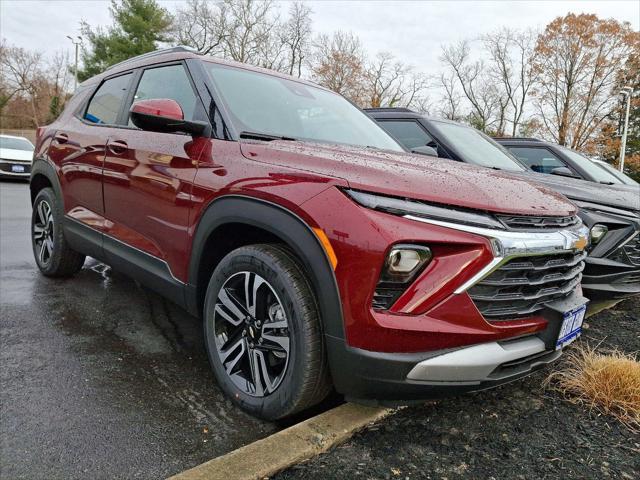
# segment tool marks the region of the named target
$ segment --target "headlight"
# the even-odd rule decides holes
[[[590,230],[590,239],[592,244],[595,245],[606,235],[608,231],[608,227],[602,224],[595,224]]]
[[[403,199],[367,193],[349,189],[343,191],[357,203],[365,207],[401,216],[410,215],[418,217],[430,218],[445,221],[496,229],[504,230],[504,225],[496,219],[489,215],[475,212],[433,205],[414,200]]]

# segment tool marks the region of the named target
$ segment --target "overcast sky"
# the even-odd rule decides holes
[[[402,2],[380,1],[308,1],[313,10],[313,26],[315,31],[329,33],[335,30],[351,30],[359,36],[368,52],[372,54],[382,50],[390,51],[404,61],[428,74],[439,68],[438,58],[441,45],[465,38],[472,38],[504,26],[515,28],[541,28],[554,18],[569,13],[594,13],[600,16],[630,22],[635,30],[640,30],[640,1],[549,1],[446,1]],[[0,0],[0,36],[12,44],[31,49],[37,49],[49,54],[62,49],[72,50],[66,35],[78,35],[80,21],[85,20],[92,25],[106,25],[110,23],[109,2],[101,0]],[[181,2],[177,0],[159,2],[172,12]],[[287,9],[287,4],[283,1],[280,8]]]

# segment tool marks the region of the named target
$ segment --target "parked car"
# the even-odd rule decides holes
[[[617,170],[614,166],[607,162],[600,160],[594,159],[593,162],[611,174],[617,177],[623,184],[628,185],[636,186],[640,185],[632,178],[627,175],[623,172],[619,170]]]
[[[0,178],[5,178],[18,179],[20,178],[28,180],[30,176],[33,157],[34,147],[32,143],[27,139],[23,137],[0,134]]]
[[[581,179],[606,185],[622,185],[634,192],[640,194],[640,187],[636,182],[635,187],[630,187],[616,175],[607,170],[600,167],[588,158],[572,149],[553,143],[534,138],[516,137],[493,138],[499,143],[509,150],[520,162],[526,165],[532,170],[538,173],[549,174]]]
[[[252,414],[271,420],[290,415],[322,400],[332,387],[350,399],[396,403],[493,386],[522,376],[555,359],[579,335],[587,301],[578,290],[589,233],[569,201],[543,187],[493,171],[409,154],[368,116],[337,94],[306,81],[271,71],[203,56],[177,48],[132,58],[83,83],[56,122],[39,130],[31,182],[33,251],[39,268],[46,277],[65,277],[80,270],[87,254],[110,264],[203,318],[206,345],[217,382],[233,401]]]
[[[492,139],[475,129],[452,121],[426,117],[406,109],[382,109],[368,109],[369,114],[384,128],[408,149],[430,148],[432,153],[440,157],[510,172],[514,175],[525,176],[559,192],[571,199],[580,207],[580,217],[590,230],[591,244],[582,281],[582,286],[587,297],[593,300],[610,300],[640,293],[640,192],[634,192],[633,187],[618,185],[605,185],[579,179],[533,172]],[[536,142],[537,148],[543,148],[544,142]]]

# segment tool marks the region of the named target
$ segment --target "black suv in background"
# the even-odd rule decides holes
[[[493,138],[499,143],[510,151],[515,157],[532,170],[538,173],[559,175],[573,178],[577,178],[607,185],[627,185],[619,177],[603,168],[581,154],[571,149],[549,142],[534,138],[516,137],[508,138]],[[632,186],[627,186],[630,190],[640,193],[640,185],[636,184]]]
[[[576,203],[580,208],[579,214],[591,232],[591,244],[582,282],[585,295],[592,300],[610,300],[640,293],[640,190],[628,185],[608,185],[557,174],[551,175],[535,172],[517,160],[509,151],[481,132],[468,126],[451,121],[427,117],[404,108],[380,108],[366,110],[382,127],[409,150],[419,153],[435,155],[442,158],[469,163],[510,172],[518,176],[523,175],[565,195]],[[547,142],[536,142],[540,147]]]

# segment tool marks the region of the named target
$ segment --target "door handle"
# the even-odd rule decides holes
[[[66,143],[68,140],[68,135],[64,133],[57,133],[54,135],[54,139],[57,143],[62,144]]]
[[[120,155],[126,152],[128,148],[128,146],[126,142],[118,140],[114,140],[116,141],[109,141],[107,147],[110,152],[115,155]]]

